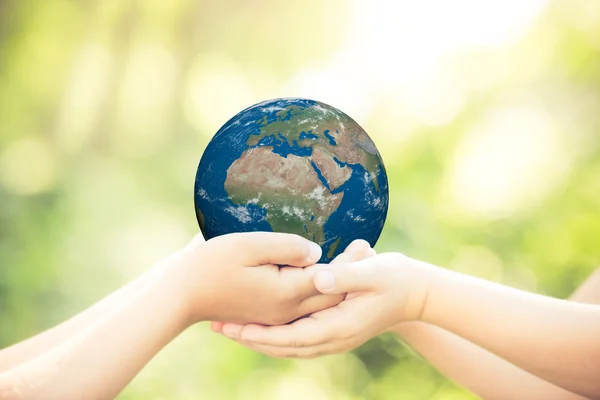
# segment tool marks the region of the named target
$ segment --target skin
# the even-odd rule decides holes
[[[296,235],[262,232],[220,236],[206,242],[199,236],[182,250],[162,261],[131,283],[115,292],[80,314],[50,330],[0,351],[0,399],[113,399],[153,356],[185,329],[196,322],[208,320],[226,320],[241,323],[282,324],[338,303],[344,296],[320,294],[315,288],[313,282],[315,268],[311,267],[321,256],[321,248]]]
[[[415,321],[401,323],[393,327],[391,331],[397,334],[415,350],[449,378],[485,399],[554,399],[558,400],[585,399],[585,397],[575,394],[548,382],[518,367],[480,347],[454,334],[430,324]],[[592,304],[600,304],[600,268],[586,280],[569,299],[573,301]],[[516,386],[513,382],[520,382]]]
[[[430,324],[419,322],[405,322],[397,325],[391,329],[442,372],[447,376],[482,397],[488,399],[554,399],[561,400],[586,398],[554,385],[516,366],[480,347],[456,335]],[[570,300],[590,304],[600,304],[600,269],[598,269],[571,295]],[[519,381],[519,386],[513,383]]]
[[[515,289],[447,270],[394,253],[386,253],[358,262],[319,267],[315,275],[315,285],[323,293],[331,294],[350,293],[338,305],[283,326],[268,327],[255,324],[213,324],[213,328],[251,348],[275,357],[312,357],[351,350],[380,333],[391,331],[399,334],[446,374],[484,398],[512,399],[523,398],[550,398],[567,399],[600,398],[600,295],[600,273],[596,273],[575,294],[572,301],[560,300]],[[583,304],[583,300],[597,304]]]

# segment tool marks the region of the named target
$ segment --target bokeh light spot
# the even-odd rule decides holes
[[[487,115],[466,134],[457,147],[449,177],[453,197],[462,211],[475,215],[494,218],[506,216],[545,197],[566,177],[570,167],[570,154],[564,151],[563,139],[560,133],[555,130],[552,116],[542,110],[529,107],[497,108]]]
[[[53,152],[48,143],[40,138],[32,137],[28,137],[16,141],[10,144],[0,155],[0,180],[7,190],[18,195],[34,195],[52,189],[56,183],[57,177],[57,161]]]

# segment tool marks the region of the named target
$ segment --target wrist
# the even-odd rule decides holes
[[[455,284],[455,273],[449,270],[431,265],[428,271],[427,284],[427,295],[424,302],[421,315],[419,320],[425,323],[436,325],[440,324],[440,313],[447,313],[444,303],[446,303],[448,298],[448,291],[455,290],[451,287]]]
[[[389,328],[386,332],[391,332],[399,336],[403,337],[403,336],[412,334],[418,331],[424,323],[420,321],[405,321],[396,324]]]
[[[406,301],[405,316],[400,322],[423,321],[427,310],[429,306],[429,299],[433,284],[435,280],[437,267],[417,260],[407,258],[408,270],[409,276],[404,276],[400,278],[406,282],[410,282],[411,287],[408,291],[408,296]],[[400,288],[404,285],[401,283]]]
[[[216,320],[216,314],[218,298],[222,294],[218,289],[223,287],[221,274],[214,269],[219,267],[222,261],[219,261],[218,250],[216,253],[211,241],[192,243],[170,258],[167,262],[170,278],[178,289],[177,296],[181,299],[187,324],[192,325],[198,322]]]
[[[191,277],[187,266],[189,263],[184,262],[184,256],[177,254],[164,260],[155,265],[149,273],[151,280],[158,282],[157,290],[159,295],[171,304],[172,311],[183,330],[199,321],[196,317],[198,313],[194,309],[191,299],[191,289],[190,285]]]

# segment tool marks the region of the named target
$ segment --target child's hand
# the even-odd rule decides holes
[[[384,332],[400,322],[420,319],[425,305],[428,289],[426,277],[428,266],[396,253],[388,253],[375,256],[362,261],[319,267],[315,276],[315,285],[322,293],[331,294],[348,293],[344,301],[334,307],[321,311],[287,325],[279,326],[241,325],[225,323],[222,327],[213,325],[213,329],[221,330],[223,334],[253,349],[274,357],[310,357],[346,351],[355,348],[371,338]]]
[[[343,297],[320,294],[315,288],[313,282],[314,269],[296,268],[312,265],[318,261],[321,255],[321,250],[319,246],[297,235],[265,232],[253,232],[224,235],[204,242],[200,235],[174,258],[174,262],[189,312],[190,323],[202,320],[229,321],[240,323],[283,324],[313,312],[336,305]],[[277,267],[284,264],[290,267]]]
[[[369,243],[363,240],[355,240],[346,248],[344,252],[336,257],[330,264],[337,264],[347,262],[359,261],[372,256],[375,255],[375,251],[370,247]],[[346,293],[327,296],[327,301],[331,301],[331,305],[337,304],[346,297]],[[222,333],[222,328],[225,324],[225,322],[213,321],[210,326],[215,332]],[[312,274],[320,265],[314,265],[304,269],[307,271],[311,271]]]

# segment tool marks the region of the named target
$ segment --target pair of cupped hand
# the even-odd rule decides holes
[[[252,349],[274,357],[312,357],[350,350],[401,322],[420,319],[423,310],[427,291],[420,283],[417,262],[397,253],[377,254],[365,240],[355,240],[329,265],[315,264],[322,254],[319,246],[297,235],[261,232],[222,235],[206,242],[199,236],[177,256],[180,261],[185,292],[189,294],[189,314],[192,321],[210,320],[212,329]]]

